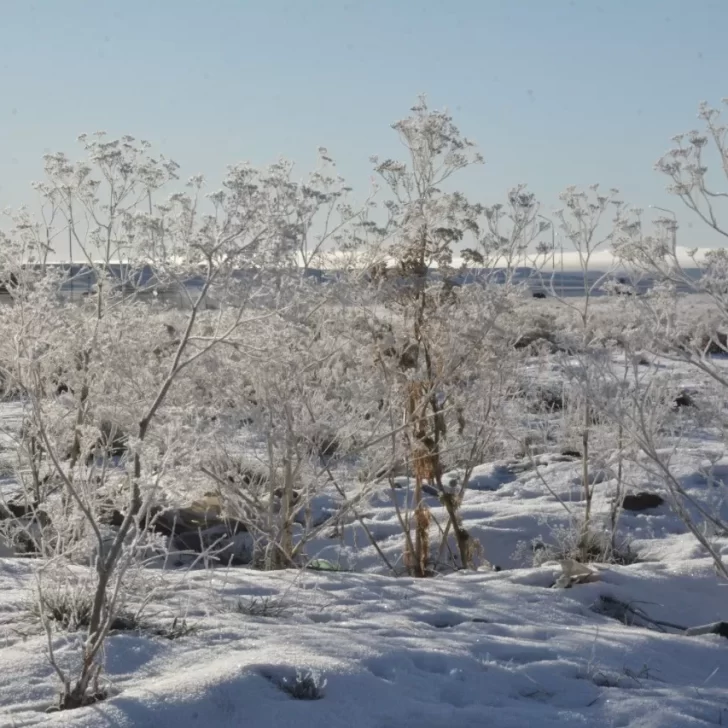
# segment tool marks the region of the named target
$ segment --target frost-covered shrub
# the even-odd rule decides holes
[[[47,584],[39,586],[29,603],[28,610],[31,616],[39,620],[48,628],[60,629],[70,632],[88,629],[92,617],[94,602],[93,584],[69,579],[68,581]],[[132,611],[120,605],[114,607],[113,616],[109,623],[109,631],[139,631],[156,632],[142,619],[142,610]]]
[[[318,672],[307,668],[300,668],[296,670],[295,676],[279,677],[268,674],[264,675],[283,691],[290,695],[293,699],[300,700],[318,700],[324,697],[324,691],[328,681]]]
[[[224,607],[227,610],[248,616],[254,617],[277,618],[285,615],[287,608],[287,604],[278,597],[268,596],[254,596],[249,598],[245,598],[241,597],[233,601],[225,602]]]
[[[186,618],[175,617],[170,624],[161,626],[146,625],[145,629],[152,634],[159,636],[171,641],[187,636],[195,632],[198,628],[193,624],[188,623]]]
[[[128,137],[109,139],[103,132],[79,137],[84,159],[76,161],[62,153],[45,155],[45,180],[36,186],[42,214],[35,219],[25,210],[12,217],[0,251],[2,275],[15,276],[12,306],[4,307],[0,343],[0,376],[5,390],[22,392],[24,427],[18,468],[25,501],[50,514],[43,545],[58,565],[91,563],[90,599],[63,592],[48,594],[37,611],[72,628],[88,624],[88,638],[77,645],[81,654],[71,673],[55,667],[64,689],[64,708],[85,705],[103,669],[105,641],[120,611],[117,597],[129,572],[144,565],[148,556],[149,531],[163,524],[155,515],[171,504],[189,502],[210,489],[201,484],[199,448],[214,442],[213,423],[221,430],[222,413],[247,422],[245,406],[270,425],[270,415],[289,393],[265,401],[248,390],[239,354],[241,344],[258,343],[256,369],[265,372],[278,354],[275,313],[287,310],[289,326],[304,330],[320,292],[301,280],[299,261],[309,266],[330,235],[306,233],[320,215],[341,235],[359,212],[346,202],[347,189],[339,177],[331,175],[328,157],[306,183],[292,181],[292,165],[280,161],[261,171],[243,163],[229,167],[220,188],[206,196],[203,177],[194,176],[182,190],[169,189],[178,182],[177,165],[150,150],[149,143]],[[295,466],[283,484],[285,508],[268,541],[283,545],[280,565],[290,566],[295,556],[290,537],[297,508],[291,491],[304,478]],[[47,265],[48,243],[62,231],[88,271]],[[70,279],[88,275],[89,285],[83,296],[69,293]],[[264,483],[240,473],[242,495]],[[230,412],[228,392],[235,389],[241,381],[238,411]],[[273,387],[290,379],[285,368],[270,372]],[[304,342],[286,363],[296,371]],[[280,460],[266,463],[271,474],[281,472]],[[214,548],[199,538],[203,559]],[[307,383],[315,387],[318,361]],[[295,451],[298,440],[287,438],[288,450]],[[310,293],[308,306],[303,307],[303,287]],[[172,633],[187,629],[178,622]]]
[[[64,630],[73,631],[88,627],[92,615],[94,594],[89,584],[73,584],[68,583],[50,586],[38,591],[34,596],[30,604],[30,610],[31,614],[44,622],[49,621],[57,625]]]
[[[632,564],[638,560],[628,541],[623,541],[615,545],[611,534],[608,529],[598,530],[595,522],[589,530],[585,531],[579,522],[556,526],[550,530],[548,541],[536,539],[530,542],[521,542],[516,549],[515,557],[524,562],[530,561],[536,567],[548,562],[570,559],[583,563],[595,562],[599,563]]]

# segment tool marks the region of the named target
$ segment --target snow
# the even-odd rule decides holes
[[[0,703],[5,711],[2,726],[196,726],[350,726],[354,728],[396,726],[606,726],[660,726],[718,725],[728,717],[728,644],[719,636],[687,637],[624,625],[589,609],[603,594],[648,605],[652,617],[691,624],[704,623],[725,616],[726,588],[719,585],[706,558],[600,569],[600,581],[566,590],[548,589],[558,574],[558,567],[456,575],[423,581],[366,574],[302,572],[263,573],[246,570],[223,570],[180,575],[167,600],[153,606],[154,620],[162,622],[180,609],[196,631],[175,641],[125,632],[110,638],[107,661],[111,698],[94,706],[70,712],[46,714],[53,677],[45,656],[44,638],[12,618],[31,583],[31,563],[7,559],[0,562],[3,634]],[[314,668],[328,681],[321,701],[294,701],[268,678],[294,675],[297,668]],[[263,595],[287,605],[281,616],[251,617],[225,610],[226,602]]]
[[[728,724],[728,640],[717,635],[687,636],[674,629],[623,623],[595,609],[605,597],[634,606],[655,620],[690,627],[728,619],[728,586],[718,579],[712,561],[668,505],[622,516],[622,529],[639,561],[628,566],[592,565],[597,580],[567,589],[552,588],[563,570],[556,561],[532,567],[531,542],[551,543],[559,528],[568,528],[581,500],[580,463],[554,452],[520,460],[506,459],[478,465],[462,507],[462,519],[472,536],[482,543],[486,559],[503,570],[451,573],[426,580],[391,576],[355,518],[334,539],[324,534],[305,549],[310,559],[324,559],[347,571],[286,571],[267,573],[247,568],[179,568],[166,571],[143,615],[150,627],[169,626],[176,617],[191,628],[190,633],[171,640],[147,630],[114,633],[108,640],[104,683],[109,699],[76,711],[46,712],[56,699],[57,679],[48,660],[46,636],[30,612],[37,561],[0,556],[0,727],[57,726],[121,728],[219,726],[255,728],[346,728],[616,727],[663,728]],[[691,496],[710,499],[715,483],[728,479],[728,459],[721,437],[697,426],[673,451],[670,468]],[[410,484],[399,477],[393,494],[387,484],[369,494],[359,511],[382,551],[401,571],[402,536],[391,496],[404,503]],[[300,671],[313,670],[326,685],[320,700],[295,700],[279,686]],[[606,463],[595,494],[595,516],[606,514],[615,485],[610,463]],[[58,631],[52,636],[60,663],[72,664],[80,635]],[[648,489],[660,486],[634,465],[625,465],[625,480]],[[314,499],[315,512],[336,508],[336,495],[323,493]],[[433,515],[442,524],[446,515],[435,497],[427,499]],[[711,506],[728,519],[728,505],[715,497]],[[718,551],[728,556],[728,538],[715,538]],[[666,362],[687,382],[692,373]],[[19,418],[17,409],[7,408],[6,419]]]

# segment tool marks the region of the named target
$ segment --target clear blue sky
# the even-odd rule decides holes
[[[42,153],[49,150],[74,151],[76,135],[101,129],[146,138],[189,173],[204,172],[215,185],[227,163],[245,160],[263,164],[283,155],[300,162],[302,175],[314,162],[316,147],[326,145],[355,190],[368,187],[370,154],[397,155],[398,147],[389,123],[404,116],[419,92],[426,92],[433,106],[448,106],[465,133],[479,143],[488,164],[463,180],[467,193],[488,204],[501,199],[509,186],[526,181],[551,209],[564,185],[597,182],[620,188],[625,199],[643,206],[677,204],[663,192],[664,182],[651,168],[673,134],[694,127],[698,101],[705,99],[717,104],[728,92],[727,0],[145,0],[2,0],[0,12],[0,208],[29,200],[28,183],[40,177]],[[695,226],[695,245],[708,241]]]

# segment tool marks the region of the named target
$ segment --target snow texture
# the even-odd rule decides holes
[[[579,505],[579,461],[554,452],[535,457],[538,472],[528,459],[487,463],[476,468],[462,507],[462,519],[499,571],[458,572],[424,580],[391,576],[355,520],[307,545],[307,555],[338,570],[262,572],[247,568],[171,569],[145,611],[146,628],[115,633],[108,639],[104,685],[110,697],[94,705],[67,712],[46,712],[56,699],[57,680],[47,657],[47,638],[31,613],[34,560],[0,557],[0,726],[73,726],[77,728],[191,728],[198,726],[269,728],[445,728],[606,727],[671,728],[728,724],[728,640],[718,635],[692,636],[639,619],[620,621],[599,608],[606,602],[628,605],[655,620],[688,628],[728,619],[728,587],[719,581],[711,560],[667,505],[622,516],[621,526],[640,562],[628,566],[592,565],[597,580],[567,589],[552,588],[563,571],[555,561],[533,568],[531,543],[549,544],[558,528],[570,526],[563,503]],[[703,495],[728,473],[728,458],[720,458],[717,438],[699,432],[682,440],[670,464],[689,494]],[[383,552],[401,569],[402,537],[388,485],[370,496],[360,513]],[[606,513],[615,484],[607,463],[595,493],[595,514]],[[53,637],[59,661],[72,658],[80,635],[56,631]],[[286,689],[302,678],[314,681],[317,700],[297,700]],[[190,628],[189,633],[171,640],[154,632],[178,619]],[[336,495],[323,493],[316,497],[313,510],[327,513],[336,507]],[[655,487],[637,467],[628,477],[648,489]],[[444,520],[443,509],[433,495],[427,502],[436,518]],[[407,498],[407,479],[397,479],[396,498]],[[716,549],[728,555],[728,539],[715,538]],[[706,477],[706,463],[713,461],[712,477]],[[714,504],[728,518],[725,502]]]

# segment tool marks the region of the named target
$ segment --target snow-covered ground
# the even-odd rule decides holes
[[[54,677],[45,655],[45,640],[22,614],[31,571],[29,562],[5,560],[0,564],[2,629],[0,698],[2,726],[171,727],[202,726],[400,728],[571,726],[722,726],[728,719],[728,644],[719,636],[687,637],[624,624],[590,610],[603,595],[639,604],[655,618],[685,624],[705,623],[726,615],[726,587],[719,586],[709,562],[703,558],[675,558],[662,562],[600,569],[600,581],[563,590],[549,588],[560,570],[554,567],[456,575],[424,581],[353,573],[264,573],[241,570],[199,572],[168,581],[168,590],[150,611],[151,619],[163,624],[182,612],[194,632],[176,640],[124,632],[110,638],[107,658],[110,699],[73,712],[47,714]],[[308,668],[327,681],[320,701],[294,700],[276,683]],[[257,595],[284,609],[269,616],[251,617],[231,610],[229,606]]]
[[[226,726],[252,728],[415,728],[655,727],[728,725],[728,640],[718,635],[692,636],[639,618],[627,624],[603,613],[605,599],[627,604],[658,621],[687,628],[728,619],[728,585],[720,583],[710,558],[667,506],[622,515],[622,531],[638,561],[628,566],[592,565],[596,580],[567,589],[553,588],[563,569],[553,560],[533,568],[533,541],[549,544],[571,521],[564,504],[579,508],[579,462],[554,452],[537,456],[538,469],[527,459],[492,462],[478,466],[462,507],[463,523],[483,547],[486,558],[502,571],[459,572],[424,580],[390,576],[357,521],[308,545],[307,555],[335,565],[339,571],[290,571],[267,573],[244,568],[150,570],[147,587],[153,587],[142,630],[116,632],[109,638],[104,679],[109,699],[75,711],[48,713],[57,691],[56,677],[48,659],[47,638],[31,611],[36,561],[18,558],[0,559],[0,726],[72,726],[94,728]],[[702,499],[728,472],[724,439],[697,425],[672,455],[672,469],[688,492]],[[360,513],[384,554],[401,567],[402,537],[388,485],[370,494]],[[311,670],[323,690],[319,700],[296,700],[283,688]],[[596,488],[595,513],[607,511],[615,483],[607,461],[603,481]],[[53,638],[60,663],[75,658],[78,635],[58,632]],[[660,487],[633,466],[624,475],[631,484],[655,490]],[[175,619],[190,629],[175,640],[154,634],[155,628],[169,627]],[[428,502],[436,519],[443,523],[445,514],[434,496]],[[394,497],[405,499],[408,484],[401,478]],[[713,507],[727,519],[726,502],[716,497]],[[717,549],[728,557],[728,539],[717,540]],[[323,509],[336,500],[321,496],[316,504]]]
[[[464,520],[481,539],[489,557],[504,567],[502,572],[459,573],[422,581],[370,573],[314,571],[267,573],[235,568],[170,572],[146,613],[149,624],[161,627],[183,617],[194,631],[173,641],[147,633],[119,632],[110,638],[107,659],[108,700],[77,711],[46,714],[54,698],[55,677],[47,659],[46,639],[27,610],[33,590],[33,561],[0,559],[0,725],[5,726],[202,726],[298,727],[319,726],[443,728],[477,726],[655,726],[721,725],[728,720],[728,642],[720,636],[690,637],[622,623],[592,610],[603,596],[636,606],[654,619],[690,627],[726,618],[728,587],[720,584],[710,561],[667,508],[624,516],[636,549],[647,561],[630,566],[597,567],[599,581],[564,590],[552,588],[562,569],[550,562],[539,568],[515,568],[517,542],[547,534],[563,509],[527,472],[516,477],[500,464],[480,468],[464,510]],[[297,670],[314,670],[326,684],[320,701],[293,700],[276,682],[293,678]],[[384,547],[400,545],[391,506],[375,497],[370,521]],[[543,468],[544,476],[566,496],[573,492],[574,463],[556,462]],[[75,655],[73,634],[55,637],[60,658]],[[698,473],[699,461],[685,454],[685,471]],[[375,567],[363,547],[356,567]],[[267,615],[250,617],[257,604]],[[332,558],[332,546],[319,553]]]

